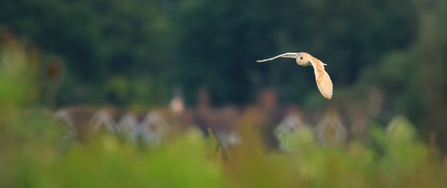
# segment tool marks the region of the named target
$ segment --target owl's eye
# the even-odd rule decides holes
[[[300,59],[303,59],[303,57],[300,57]]]

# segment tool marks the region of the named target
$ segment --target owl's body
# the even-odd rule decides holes
[[[331,99],[333,92],[333,85],[331,80],[328,74],[323,67],[327,64],[324,64],[323,62],[307,53],[303,52],[299,52],[301,53],[286,53],[267,59],[261,60],[257,60],[258,63],[262,62],[269,61],[273,60],[277,58],[295,58],[298,65],[304,66],[308,66],[312,65],[314,67],[314,71],[318,88],[321,94],[326,98]]]

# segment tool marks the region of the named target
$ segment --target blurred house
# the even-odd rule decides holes
[[[76,106],[60,109],[55,114],[55,118],[58,122],[67,126],[67,130],[68,132],[66,138],[84,141],[86,140],[88,136],[99,132],[105,132],[115,134],[124,137],[131,142],[137,143],[138,142],[155,146],[160,145],[166,138],[169,127],[168,123],[163,117],[153,110],[137,111],[126,111],[112,107],[107,107],[101,108],[86,106]]]
[[[198,91],[197,104],[193,110],[193,121],[203,133],[206,137],[209,136],[208,130],[211,130],[220,144],[224,147],[236,144],[240,142],[238,134],[234,129],[234,124],[238,121],[240,114],[239,110],[234,106],[229,106],[221,108],[216,108],[211,106],[210,101],[210,97],[209,93],[207,89],[202,89]]]
[[[81,141],[85,141],[87,137],[90,133],[91,121],[97,111],[97,107],[87,106],[76,106],[72,107],[69,107],[61,109],[56,112],[54,116],[56,123],[61,124],[66,126],[68,131],[67,136]]]
[[[94,133],[99,131],[101,130],[105,130],[109,132],[114,134],[118,134],[121,130],[120,124],[119,123],[124,114],[124,111],[115,107],[104,107],[96,112],[91,121],[91,127],[92,125],[90,132]]]
[[[137,136],[137,126],[142,122],[145,117],[147,113],[147,111],[128,111],[123,115],[118,124],[119,130],[118,128],[118,133],[121,135],[125,136],[127,138],[131,141],[135,141],[135,140]]]
[[[143,143],[145,143],[149,144],[153,146],[159,146],[162,142],[166,140],[167,136],[167,133],[169,129],[169,126],[165,120],[155,112],[151,111],[146,115],[144,119],[136,130],[138,130],[137,137],[138,135],[141,139]]]
[[[274,131],[277,125],[283,120],[286,115],[285,110],[279,107],[278,104],[277,93],[272,89],[263,89],[258,95],[257,102],[253,105],[246,108],[242,116],[242,121],[239,125],[245,127],[238,127],[238,129],[249,129],[252,131],[258,131],[265,146],[269,149],[277,149],[278,145],[277,139],[274,134]]]
[[[336,111],[329,111],[324,117],[323,119],[319,121],[315,128],[316,134],[317,132],[317,136],[321,143],[325,146],[335,146],[344,143],[347,139],[347,131],[344,125],[342,124],[340,116]]]
[[[348,115],[347,119],[350,123],[349,131],[351,139],[359,141],[365,140],[368,136],[369,125],[371,122],[370,118],[363,108],[360,107],[356,105],[348,106],[346,110]]]
[[[304,123],[302,119],[302,115],[298,108],[291,108],[288,112],[284,119],[279,124],[275,129],[274,132],[275,137],[278,139],[278,145],[280,150],[285,152],[289,152],[296,151],[303,140],[305,140],[308,138],[299,138],[301,137],[310,136],[310,138],[313,138],[313,133],[310,128]],[[303,135],[305,134],[312,134],[310,135]]]
[[[151,111],[128,112],[123,116],[119,123],[120,130],[118,134],[124,135],[130,142],[148,144],[154,146],[158,146],[166,139],[167,133],[169,126],[165,119],[163,118],[154,111],[150,110]]]
[[[168,110],[161,110],[162,111],[160,115],[161,115],[167,120],[170,125],[173,125],[173,128],[177,128],[182,131],[194,126],[194,114],[193,110],[189,109],[187,109],[185,104],[182,90],[178,86],[173,88],[173,97],[170,102],[169,105]],[[160,110],[156,111],[160,112]]]

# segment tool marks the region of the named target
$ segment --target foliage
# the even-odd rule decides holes
[[[318,92],[315,87],[313,72],[306,68],[299,68],[290,60],[278,60],[278,63],[256,64],[255,60],[271,56],[288,51],[306,51],[328,64],[326,68],[335,84],[334,100],[353,91],[350,86],[364,89],[373,86],[383,89],[387,100],[386,111],[407,114],[419,129],[426,132],[433,129],[447,136],[446,129],[441,128],[446,116],[445,110],[439,109],[447,104],[445,96],[446,78],[442,72],[445,68],[446,28],[445,18],[446,2],[437,0],[392,0],[356,1],[352,0],[284,1],[253,0],[216,2],[209,0],[156,0],[146,1],[132,0],[124,2],[117,0],[72,0],[68,1],[46,0],[3,0],[0,7],[0,24],[7,26],[24,38],[26,44],[35,42],[46,51],[62,55],[67,70],[53,106],[63,106],[76,103],[85,103],[152,106],[164,104],[170,99],[172,87],[180,85],[184,90],[185,101],[189,105],[194,103],[197,88],[206,87],[210,90],[213,104],[220,105],[230,103],[242,105],[252,102],[258,90],[264,87],[276,87],[282,103],[297,103],[313,111],[316,103],[323,107],[328,101],[315,97]],[[130,86],[119,86],[126,82]],[[148,100],[154,96],[159,100]],[[430,120],[429,126],[423,123]]]
[[[5,0],[0,7],[0,24],[8,26],[25,38],[31,38],[46,50],[62,55],[66,62],[70,82],[65,82],[64,88],[59,96],[63,96],[62,101],[65,105],[78,102],[82,100],[91,102],[104,99],[112,93],[107,92],[108,80],[112,79],[116,74],[125,76],[133,81],[146,80],[153,82],[154,88],[162,88],[170,80],[165,78],[170,75],[169,69],[172,65],[172,60],[170,55],[172,43],[171,24],[158,1],[129,1],[123,2],[118,0],[112,1],[97,0],[91,1],[80,0],[74,1],[43,0],[35,1],[13,1]],[[80,92],[75,90],[88,90],[85,97],[72,94]],[[123,103],[119,99],[109,98],[112,102]],[[166,89],[159,93],[166,94]]]
[[[443,128],[446,121],[447,110],[445,108],[447,99],[445,94],[447,90],[447,83],[445,75],[442,71],[446,68],[447,55],[441,51],[447,50],[447,33],[445,29],[447,25],[443,18],[447,9],[447,3],[444,1],[425,1],[423,0],[414,2],[417,6],[416,13],[419,25],[417,35],[412,45],[403,50],[389,52],[385,55],[381,57],[380,62],[376,64],[368,70],[364,70],[363,76],[356,85],[368,85],[366,83],[380,85],[386,92],[387,96],[388,110],[404,113],[416,124],[418,129],[424,132],[424,137],[428,137],[428,132],[433,131],[437,132],[438,138],[437,143],[442,146],[443,150],[447,148],[445,144],[447,140],[447,129]]]
[[[446,187],[447,160],[436,148],[436,144],[446,147],[447,78],[443,72],[446,68],[447,26],[445,22],[447,2],[438,0],[401,0],[357,1],[353,0],[281,1],[254,0],[236,1],[187,0],[139,1],[97,0],[2,0],[0,4],[0,43],[0,187],[297,187]],[[276,87],[283,102],[304,104],[305,110],[321,110],[328,102],[317,97],[311,69],[299,68],[290,60],[278,60],[280,64],[256,64],[254,60],[272,56],[287,51],[307,51],[325,62],[336,87],[333,101],[352,97],[365,103],[367,95],[356,96],[372,86],[382,89],[385,94],[383,114],[376,119],[394,129],[383,130],[379,122],[372,124],[368,142],[354,142],[332,147],[323,147],[311,136],[293,140],[293,149],[287,153],[267,150],[256,130],[242,129],[242,144],[228,149],[222,149],[212,135],[206,140],[195,130],[170,134],[167,142],[157,148],[131,145],[111,135],[99,135],[91,138],[89,142],[63,142],[64,129],[53,124],[50,112],[41,106],[54,107],[83,102],[100,104],[109,103],[125,106],[152,106],[167,103],[172,85],[179,84],[184,88],[187,102],[192,104],[197,87],[209,87],[214,104],[236,103],[245,104],[252,102],[257,89],[268,86]],[[11,32],[5,32],[6,26],[18,33],[19,37],[11,37]],[[250,127],[251,121],[244,121],[239,127]],[[61,58],[54,58],[54,54],[60,54]],[[56,71],[53,75],[50,64]],[[406,116],[394,116],[401,113]]]
[[[276,151],[267,151],[256,127],[256,117],[247,116],[239,124],[242,144],[223,149],[212,134],[206,140],[198,129],[192,128],[182,132],[176,130],[175,123],[171,126],[167,141],[158,147],[154,147],[128,143],[116,136],[107,133],[91,135],[85,142],[63,139],[66,132],[65,127],[54,123],[52,114],[40,109],[32,109],[27,104],[32,96],[24,95],[30,80],[16,79],[17,74],[3,74],[0,80],[0,96],[5,96],[0,104],[0,164],[0,187],[279,187],[417,187],[442,187],[446,185],[447,161],[437,150],[434,144],[427,146],[419,140],[411,123],[403,116],[397,116],[390,123],[385,131],[378,125],[372,127],[370,143],[351,142],[344,145],[324,147],[318,143],[310,130],[303,128],[287,154]],[[19,84],[25,87],[10,87]]]
[[[228,1],[224,2],[183,0],[178,2],[177,9],[174,13],[175,23],[181,25],[178,50],[180,54],[182,69],[179,80],[183,77],[182,83],[187,86],[207,85],[215,92],[215,102],[230,100],[238,103],[247,101],[252,93],[243,91],[248,88],[252,91],[264,86],[273,86],[278,87],[281,97],[288,98],[287,102],[301,102],[305,100],[309,91],[314,88],[313,81],[313,72],[302,68],[298,69],[292,60],[278,60],[278,64],[255,64],[254,60],[273,56],[281,53],[293,51],[307,51],[328,64],[328,71],[337,86],[351,85],[358,76],[358,71],[369,65],[377,62],[378,58],[386,52],[402,49],[408,46],[414,33],[411,21],[414,16],[414,12],[410,1],[325,1],[248,1]],[[194,87],[187,94],[193,92]]]
[[[297,135],[287,135],[285,139],[293,142],[287,153],[271,150],[267,151],[256,127],[256,117],[249,115],[240,121],[241,144],[223,149],[212,134],[206,140],[198,129],[192,128],[182,132],[176,130],[175,123],[171,126],[167,141],[158,147],[154,147],[129,143],[114,135],[103,133],[93,135],[85,142],[64,139],[67,129],[53,122],[52,114],[42,109],[32,109],[28,104],[33,99],[33,95],[25,95],[30,89],[29,85],[34,79],[17,79],[18,74],[28,70],[19,70],[15,72],[2,74],[0,81],[0,118],[0,180],[0,187],[279,187],[442,187],[446,185],[447,159],[439,153],[433,142],[428,146],[420,141],[410,121],[403,116],[396,116],[388,125],[386,131],[379,125],[372,125],[369,143],[351,142],[344,145],[325,147],[317,142],[311,130],[304,126]],[[1,66],[15,66],[3,61]],[[23,87],[12,87],[19,84]],[[290,140],[294,136],[299,138]]]
[[[169,88],[158,89],[159,85],[182,84],[188,102],[193,101],[196,89],[203,86],[209,87],[213,95],[213,103],[221,104],[230,102],[240,104],[245,104],[252,100],[256,91],[261,87],[275,85],[280,91],[281,96],[292,102],[303,102],[313,88],[313,72],[303,69],[295,69],[294,63],[285,63],[281,66],[267,64],[263,65],[256,64],[254,60],[271,56],[287,51],[307,51],[329,64],[327,68],[336,84],[342,86],[352,84],[363,68],[378,61],[385,52],[403,49],[410,44],[415,32],[413,21],[415,12],[411,1],[404,0],[382,1],[329,1],[325,0],[312,2],[302,1],[285,2],[253,1],[230,1],[218,2],[207,0],[194,1],[188,0],[139,1],[133,0],[124,2],[117,0],[108,1],[100,0],[87,1],[83,0],[67,1],[43,0],[29,0],[19,1],[5,0],[0,7],[0,24],[7,24],[22,35],[35,40],[44,48],[62,55],[66,61],[70,76],[74,81],[67,90],[63,90],[64,99],[70,98],[76,85],[80,85],[91,93],[85,100],[94,101],[111,94],[106,89],[109,80],[117,74],[136,81],[143,79],[153,81],[157,90],[152,92],[169,92]],[[77,102],[75,97],[63,103],[72,103]],[[121,103],[120,99],[108,98],[113,102]],[[97,90],[98,86],[104,90]]]
[[[212,135],[208,139],[204,139],[202,133],[196,129],[190,129],[182,133],[171,133],[167,142],[156,148],[130,144],[112,135],[106,134],[94,135],[88,142],[82,143],[74,141],[61,147],[61,137],[64,131],[51,122],[51,118],[40,111],[27,112],[23,110],[12,112],[19,119],[8,124],[2,119],[0,139],[2,146],[0,150],[0,187],[7,187],[213,187],[362,187],[442,187],[446,185],[447,159],[440,155],[433,145],[427,146],[417,138],[410,122],[400,115],[391,122],[394,128],[385,131],[379,126],[375,126],[371,132],[371,143],[350,142],[345,145],[323,147],[310,137],[299,140],[295,152],[282,153],[275,151],[266,151],[256,131],[249,128],[242,130],[242,143],[226,150],[226,158],[222,149],[218,149],[216,141]],[[253,122],[245,121],[245,126]]]

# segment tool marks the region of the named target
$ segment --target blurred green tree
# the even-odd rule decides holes
[[[104,98],[107,94],[104,88],[108,86],[108,81],[116,74],[121,74],[136,80],[156,77],[157,81],[150,81],[156,84],[167,84],[169,71],[172,67],[171,50],[173,43],[171,35],[172,27],[169,19],[163,10],[159,1],[140,1],[136,0],[123,2],[118,0],[107,1],[103,0],[79,0],[71,1],[41,0],[33,1],[29,0],[17,1],[5,0],[0,7],[0,24],[7,24],[21,35],[33,39],[48,51],[60,54],[66,59],[69,77],[61,95],[63,103],[73,103],[82,99],[90,102]],[[77,87],[88,92],[87,96],[83,98],[75,95]]]
[[[267,64],[263,65],[256,64],[254,60],[271,56],[290,51],[305,51],[313,54],[328,64],[327,68],[337,86],[350,86],[356,79],[360,71],[369,65],[374,64],[387,52],[407,48],[415,34],[414,23],[414,9],[411,1],[404,0],[382,1],[330,1],[326,0],[314,1],[231,1],[219,2],[203,0],[198,1],[186,0],[179,0],[174,15],[174,23],[178,28],[179,38],[177,51],[179,55],[181,71],[178,76],[177,80],[187,86],[187,94],[191,97],[196,88],[202,85],[210,87],[215,93],[215,104],[230,101],[240,103],[248,102],[259,87],[275,85],[278,89],[282,97],[288,101],[301,102],[311,94],[318,92],[314,85],[312,72],[297,68],[295,64],[290,60],[280,65]]]

